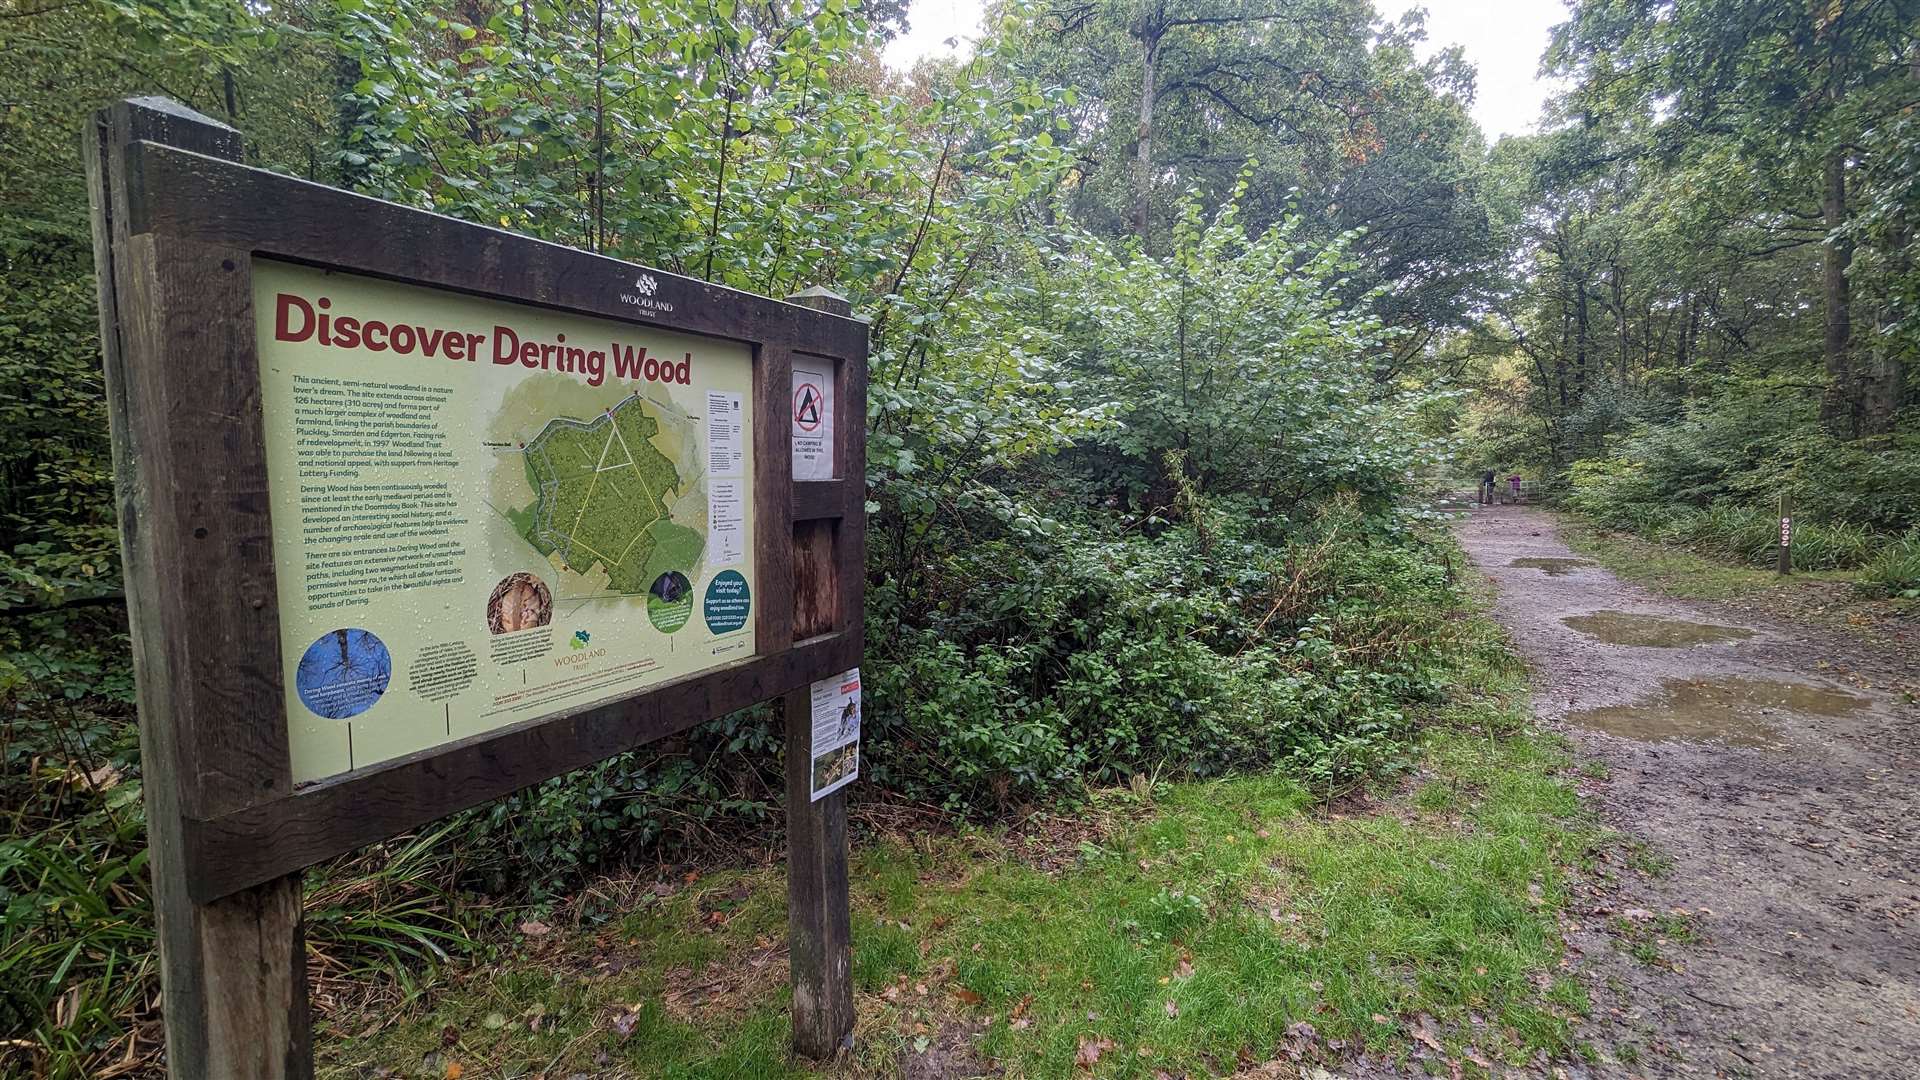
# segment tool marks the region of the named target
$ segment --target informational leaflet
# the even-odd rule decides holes
[[[313,781],[587,704],[625,697],[659,683],[753,655],[751,354],[746,346],[639,326],[256,259],[253,278],[293,779]]]
[[[816,801],[856,779],[858,774],[861,715],[860,669],[854,668],[828,679],[814,682],[811,687],[811,800]]]
[[[796,481],[818,481],[834,479],[834,429],[833,368],[829,362],[796,356],[792,366],[793,409],[791,439],[792,443],[792,478]]]

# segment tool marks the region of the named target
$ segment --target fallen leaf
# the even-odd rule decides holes
[[[1029,993],[1017,1002],[1009,1014],[1012,1019],[1020,1019],[1026,1015],[1034,999],[1034,995]]]
[[[955,992],[955,997],[964,1004],[972,1006],[981,1004],[984,999],[982,995],[970,989],[962,988]]]
[[[1090,1036],[1082,1036],[1078,1042],[1076,1056],[1076,1065],[1089,1070],[1098,1063],[1103,1053],[1114,1048],[1114,1044],[1111,1040],[1103,1038],[1095,1039]]]
[[[464,1073],[464,1069],[462,1065],[456,1061],[448,1061],[443,1075],[445,1080],[459,1080]]]
[[[1176,1002],[1172,1000],[1167,1000],[1164,1005],[1165,1014],[1170,1018],[1176,1018],[1181,1014]]]
[[[612,1029],[623,1038],[631,1035],[640,1016],[640,1009],[634,1009],[616,1014],[612,1021]]]
[[[552,930],[548,925],[536,919],[530,919],[520,924],[519,929],[522,934],[531,937],[544,936]]]
[[[1176,964],[1174,978],[1185,979],[1195,974],[1190,951],[1183,950]]]

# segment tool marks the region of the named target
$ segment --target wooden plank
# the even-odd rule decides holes
[[[645,694],[479,736],[302,788],[287,798],[185,826],[192,892],[196,898],[217,897],[377,841],[457,811],[684,730],[712,718],[768,699],[859,663],[859,639],[836,634],[774,656],[756,658],[649,690]]]
[[[846,516],[850,497],[855,490],[853,485],[844,480],[795,482],[792,486],[791,514],[795,523],[831,518],[836,519]]]
[[[264,468],[244,252],[130,233],[125,154],[131,138],[162,138],[237,157],[238,133],[166,102],[130,101],[96,115],[86,147],[100,297],[100,318],[141,726],[142,764],[170,1075],[179,1080],[297,1080],[311,1076],[299,874],[285,874],[204,905],[190,895],[184,816],[254,805],[290,790],[284,726],[259,721],[281,714],[275,594],[264,497]]]
[[[851,950],[845,788],[816,801],[812,800],[811,688],[788,694],[784,704],[789,847],[788,874],[793,1045],[798,1054],[826,1060],[851,1048],[854,1021],[850,965]],[[854,625],[841,634],[860,641],[862,565],[848,560],[851,532],[864,529],[864,510],[852,502],[847,489],[859,490],[865,470],[852,471],[846,447],[865,444],[864,384],[849,398],[847,372],[856,366],[864,370],[866,341],[863,324],[858,347],[836,366],[835,471],[844,521],[821,519],[796,522],[792,528],[794,598],[793,633],[800,638],[832,632],[846,621]],[[789,300],[831,314],[850,317],[851,304],[824,289],[810,289]],[[777,456],[791,460],[791,427],[783,423]]]
[[[833,632],[838,624],[841,605],[838,586],[839,570],[835,562],[837,522],[829,519],[794,522],[791,540],[793,555],[793,635],[798,641]]]
[[[847,484],[846,513],[837,526],[835,553],[839,567],[839,630],[858,636],[864,636],[864,589],[866,578],[866,486],[867,342],[863,334],[859,349],[840,363],[837,370],[836,398],[840,415],[836,430],[836,473]]]
[[[556,308],[670,330],[752,342],[779,342],[830,357],[864,353],[866,327],[860,322],[610,258],[159,145],[139,143],[131,156],[139,182],[133,196],[131,231],[190,236],[210,244],[241,247],[260,254],[381,277]],[[632,302],[641,273],[655,278],[651,309]]]
[[[811,797],[811,695],[805,688],[787,695],[784,703],[788,830],[788,874],[792,1037],[795,1051],[816,1060],[827,1060],[851,1048],[854,1017],[851,977],[851,936],[847,864],[845,788],[812,802]]]
[[[791,350],[782,342],[760,348],[754,364],[754,405],[757,421],[752,440],[755,460],[754,523],[756,554],[756,585],[762,599],[757,603],[756,646],[769,655],[788,648],[793,640],[792,490],[789,421],[791,406]]]

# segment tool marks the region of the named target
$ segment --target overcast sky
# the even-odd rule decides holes
[[[1566,18],[1561,0],[1428,0],[1422,5],[1389,0],[1375,0],[1376,6],[1393,17],[1416,5],[1429,10],[1429,48],[1460,44],[1478,72],[1478,94],[1472,112],[1491,140],[1503,134],[1520,134],[1532,131],[1550,87],[1536,77],[1539,58],[1547,43],[1550,27]],[[982,0],[912,0],[910,12],[911,32],[889,44],[886,55],[889,65],[904,69],[921,56],[948,52],[947,39],[959,39],[959,50],[967,49],[967,39],[978,36]]]

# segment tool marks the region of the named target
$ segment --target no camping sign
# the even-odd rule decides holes
[[[796,481],[821,481],[833,479],[834,414],[832,365],[796,356],[792,370],[793,391],[791,432],[792,454],[792,479]]]

